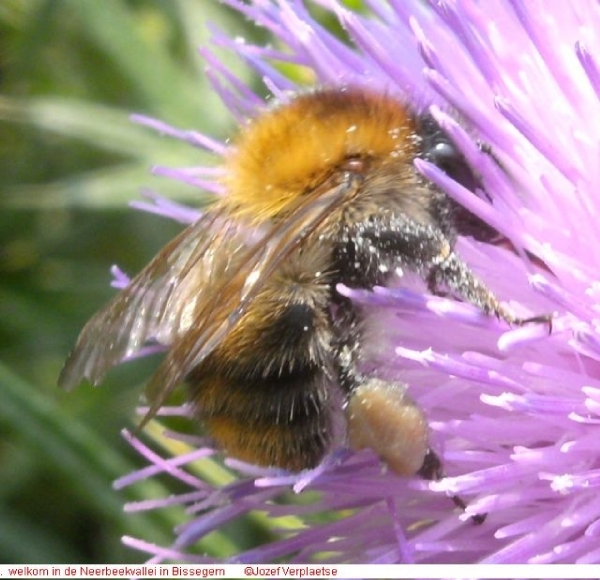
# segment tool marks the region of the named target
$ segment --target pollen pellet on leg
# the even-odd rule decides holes
[[[421,467],[428,450],[428,424],[422,412],[406,393],[406,386],[399,383],[388,382],[378,379],[371,379],[354,389],[350,396],[347,408],[349,446],[356,450],[366,448],[372,448],[393,471],[401,475],[414,475]]]

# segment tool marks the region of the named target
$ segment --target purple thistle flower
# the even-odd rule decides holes
[[[169,559],[206,563],[210,558],[194,554],[194,545],[208,533],[257,510],[273,519],[293,515],[306,525],[280,531],[271,543],[233,555],[229,562],[318,561],[353,563],[429,562],[434,563],[600,563],[600,337],[598,326],[600,295],[598,238],[600,126],[600,6],[587,0],[546,4],[508,0],[480,3],[464,0],[368,0],[369,17],[346,10],[337,0],[318,0],[318,4],[335,14],[355,45],[350,48],[317,23],[299,0],[225,1],[272,32],[286,49],[253,46],[214,31],[214,44],[236,52],[255,68],[274,97],[284,101],[298,87],[274,67],[274,60],[297,64],[313,71],[318,85],[335,86],[358,83],[404,96],[418,109],[429,109],[482,177],[489,200],[464,190],[431,164],[418,160],[417,169],[511,241],[511,249],[459,238],[457,251],[490,288],[522,318],[556,311],[550,336],[542,324],[510,329],[467,304],[426,294],[423,285],[409,278],[398,288],[361,291],[339,286],[337,291],[373,310],[371,359],[389,374],[410,385],[410,392],[430,420],[432,446],[442,456],[448,477],[435,483],[384,472],[374,453],[337,451],[313,471],[292,475],[227,461],[242,476],[231,484],[214,487],[193,474],[190,463],[213,453],[202,439],[168,432],[167,436],[187,443],[190,452],[165,459],[134,438],[126,436],[151,465],[116,482],[119,488],[153,475],[168,474],[189,490],[177,496],[128,506],[129,511],[178,504],[186,507],[191,519],[177,530],[172,547],[153,546],[140,539],[124,538],[127,544],[150,555],[153,562]],[[215,89],[240,121],[264,102],[223,67],[210,51],[203,49]],[[220,195],[213,169],[161,169],[157,172]],[[226,145],[190,131],[180,131],[140,116],[137,121],[220,155]],[[136,206],[191,224],[198,212],[151,195]],[[289,489],[319,491],[316,501],[302,503],[273,501]],[[457,494],[468,502],[466,514],[457,513],[447,496]],[[505,172],[476,142],[488,143]],[[488,513],[483,525],[473,526],[468,516]],[[308,524],[325,510],[340,517]],[[162,413],[187,415],[186,408],[162,409]],[[115,284],[127,284],[123,274],[115,270]]]

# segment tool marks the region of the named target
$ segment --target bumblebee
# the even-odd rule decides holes
[[[186,383],[193,413],[217,444],[229,455],[251,463],[297,471],[317,466],[332,445],[333,417],[340,400],[332,394],[340,390],[347,419],[349,445],[356,449],[371,447],[396,473],[440,478],[441,464],[429,447],[427,421],[402,384],[362,373],[363,311],[334,290],[337,283],[363,288],[386,284],[399,268],[416,272],[433,292],[446,291],[511,324],[518,323],[453,250],[456,235],[473,232],[474,219],[414,170],[413,161],[420,157],[438,164],[452,176],[470,188],[477,180],[455,148],[429,115],[418,115],[392,95],[355,86],[304,93],[265,111],[244,126],[225,157],[223,185],[226,193],[211,205],[202,217],[173,240],[103,309],[86,324],[60,376],[60,385],[71,388],[86,378],[96,385],[110,368],[152,342],[168,346],[167,354],[148,385],[151,405],[146,421],[154,415],[177,385]]]

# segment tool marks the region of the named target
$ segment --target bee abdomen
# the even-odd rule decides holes
[[[295,472],[318,466],[329,446],[329,418],[324,416],[314,418],[306,424],[289,425],[268,423],[247,425],[226,416],[219,416],[204,420],[206,425],[214,439],[228,455],[247,462],[267,467],[276,467]]]
[[[252,380],[243,377],[221,376],[200,377],[197,373],[190,376],[188,383],[192,394],[196,417],[203,422],[212,438],[228,455],[258,465],[278,467],[294,471],[315,467],[326,452],[330,444],[331,422],[329,403],[329,391],[325,375],[319,368],[313,367],[281,375],[274,375]]]

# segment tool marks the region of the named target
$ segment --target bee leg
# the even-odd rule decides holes
[[[361,326],[359,314],[347,300],[339,303],[338,330],[342,327],[343,340],[338,339],[335,361],[339,384],[347,394],[346,413],[349,446],[355,450],[370,448],[396,473],[403,476],[418,475],[429,480],[441,480],[444,476],[441,460],[429,446],[429,430],[427,420],[420,408],[407,394],[407,385],[365,375],[358,370],[361,354]],[[450,499],[464,512],[467,505],[463,499],[456,495]],[[470,517],[474,524],[481,524],[487,516],[478,514]]]
[[[407,394],[407,386],[401,383],[388,381],[373,377],[367,377],[350,392],[346,409],[348,430],[348,439],[351,448],[356,450],[369,448],[376,452],[389,468],[399,475],[411,476],[419,472],[429,448],[429,430],[426,418],[421,410]]]
[[[404,215],[371,219],[357,231],[356,247],[362,252],[379,253],[379,263],[391,269],[398,262],[420,273],[428,284],[430,291],[438,293],[440,287],[445,286],[466,301],[480,308],[484,313],[493,315],[513,325],[521,325],[531,322],[540,322],[550,325],[551,316],[545,315],[524,319],[518,318],[507,308],[500,304],[497,298],[475,275],[453,250],[451,241],[438,225],[420,223]]]
[[[437,455],[429,446],[429,430],[426,418],[420,408],[407,394],[407,386],[401,383],[386,381],[373,377],[362,377],[350,392],[346,409],[348,430],[348,439],[351,448],[356,450],[370,448],[396,473],[402,476],[411,476],[416,474],[427,480],[439,481],[445,477],[441,461]],[[467,506],[466,502],[457,494],[450,497],[454,504],[464,512]],[[482,524],[487,514],[477,514],[470,517],[474,524]]]
[[[426,279],[429,290],[436,295],[439,287],[445,285],[464,299],[479,308],[487,314],[493,314],[511,324],[517,323],[518,319],[509,310],[502,306],[489,289],[477,278],[466,264],[447,246],[443,245],[440,249],[440,253],[436,256],[432,257]]]
[[[530,323],[538,323],[547,324],[549,333],[552,329],[552,315],[546,314],[525,318],[519,318],[508,308],[500,304],[492,292],[479,280],[465,263],[452,251],[447,251],[443,247],[441,253],[431,261],[431,266],[426,279],[430,290],[434,294],[442,284],[447,286],[465,300],[478,307],[487,314],[492,314],[512,325],[521,326]]]
[[[441,461],[438,456],[433,450],[429,449],[426,454],[422,465],[418,472],[419,475],[424,479],[434,481],[439,481],[445,477]],[[459,495],[454,495],[450,497],[455,505],[464,512],[467,506],[466,502]],[[485,520],[488,514],[476,514],[470,517],[473,524],[478,525],[482,524]]]

